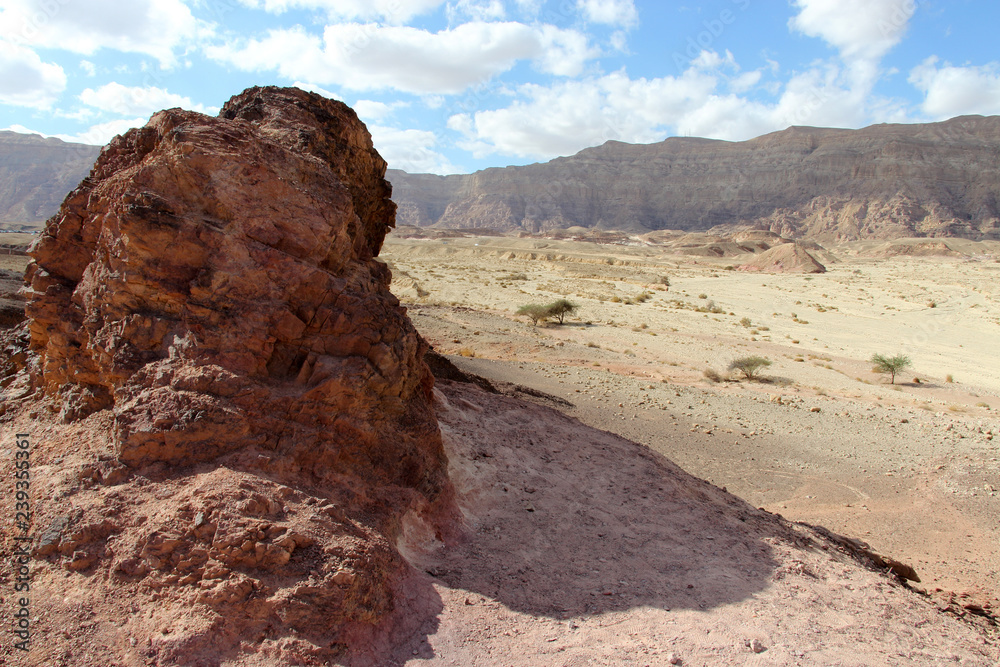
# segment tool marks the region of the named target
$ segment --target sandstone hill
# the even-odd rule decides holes
[[[248,89],[225,104],[218,119],[177,109],[156,113],[146,126],[117,137],[47,225],[25,273],[28,321],[0,332],[0,423],[29,455],[30,484],[24,492],[32,517],[0,533],[0,560],[8,563],[26,547],[30,589],[16,605],[29,610],[30,652],[0,643],[0,662],[42,666],[281,667],[288,665],[517,664],[846,664],[997,664],[996,636],[989,613],[972,617],[955,604],[939,607],[906,588],[914,570],[821,528],[790,523],[688,474],[644,446],[586,426],[552,408],[559,401],[503,381],[476,380],[433,354],[389,289],[390,271],[377,257],[395,215],[382,159],[351,109],[308,92],[270,87]],[[11,608],[11,569],[0,573],[4,609]],[[0,512],[15,517],[15,495],[0,496]]]
[[[636,231],[664,230],[702,231],[717,227],[749,226],[773,231],[790,238],[808,237],[821,241],[947,236],[975,239],[1000,239],[1000,117],[965,116],[939,123],[907,125],[878,125],[858,130],[794,127],[742,143],[676,137],[652,145],[633,145],[612,141],[569,157],[527,166],[488,169],[469,175],[438,176],[389,170],[401,225],[538,231],[575,226]]]
[[[100,146],[64,142],[58,139],[0,131],[0,224],[10,227],[42,222],[55,213],[66,194],[87,175],[100,151]]]

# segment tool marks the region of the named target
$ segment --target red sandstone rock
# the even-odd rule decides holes
[[[151,602],[142,591],[160,591],[166,615],[177,604],[208,624],[162,652],[159,664],[186,664],[217,649],[239,652],[240,642],[307,632],[294,651],[271,644],[273,664],[298,664],[296,655],[326,660],[373,630],[393,608],[394,587],[407,566],[394,547],[405,514],[423,514],[432,530],[451,510],[451,486],[432,401],[433,379],[423,359],[427,347],[388,288],[391,272],[376,256],[395,216],[384,164],[355,113],[343,104],[295,89],[253,88],[227,102],[218,118],[176,109],[156,113],[146,126],[116,138],[104,149],[89,178],[68,196],[35,248],[26,274],[32,377],[65,422],[107,423],[115,461],[84,459],[80,480],[128,489],[86,499],[64,533],[40,556],[60,558],[71,572],[101,571],[123,597]],[[129,479],[129,470],[157,480],[151,488]],[[140,513],[123,496],[149,503]]]

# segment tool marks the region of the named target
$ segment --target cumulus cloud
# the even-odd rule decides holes
[[[326,12],[331,18],[372,20],[381,19],[394,24],[403,23],[415,17],[432,11],[444,4],[445,0],[238,0],[242,5],[256,9],[261,9],[273,13],[281,13],[296,9],[319,10]]]
[[[969,114],[993,115],[1000,114],[1000,63],[992,63],[981,66],[954,66],[948,63],[940,64],[938,57],[930,57],[910,72],[909,81],[925,94],[925,98],[921,106],[922,110],[935,120],[944,120],[958,115]]]
[[[209,107],[192,102],[190,98],[168,92],[164,89],[153,86],[144,86],[128,87],[116,82],[111,82],[96,89],[86,88],[79,96],[80,100],[89,106],[120,115],[143,115],[148,117],[157,111],[169,108],[180,107],[185,109],[213,115],[218,113],[219,107]]]
[[[52,104],[66,87],[67,79],[65,72],[58,64],[44,62],[34,51],[25,47],[0,40],[0,102],[11,105],[44,108]]]
[[[34,134],[45,137],[54,137],[72,143],[80,143],[92,145],[105,145],[116,135],[121,134],[134,127],[142,127],[147,121],[143,118],[134,118],[112,121],[94,125],[83,131],[76,134],[50,134],[34,130],[19,124],[15,124],[1,129],[26,134]]]
[[[577,0],[577,9],[591,22],[627,27],[635,26],[638,22],[638,14],[633,0]]]
[[[563,75],[579,73],[587,59],[597,55],[587,45],[587,38],[576,31],[544,26],[536,27],[514,22],[470,22],[437,33],[411,27],[351,23],[327,25],[322,38],[308,33],[301,27],[271,31],[264,38],[252,40],[241,46],[227,45],[207,48],[208,56],[245,70],[256,71],[274,70],[291,79],[306,78],[321,85],[336,85],[355,90],[392,89],[419,94],[456,93],[510,69],[520,60],[533,60],[542,71]]]
[[[448,4],[447,11],[449,19],[454,23],[464,19],[470,19],[478,21],[494,21],[506,18],[506,9],[503,0],[460,0]]]
[[[525,85],[518,89],[516,99],[504,108],[452,115],[447,126],[461,135],[460,146],[480,158],[494,153],[541,159],[570,154],[611,139],[635,143],[656,142],[672,134],[731,140],[744,140],[793,125],[856,126],[865,120],[864,92],[843,85],[840,71],[835,66],[824,66],[793,76],[771,102],[763,102],[742,94],[763,75],[759,72],[741,73],[729,55],[705,53],[682,76],[632,79],[623,71],[579,81],[568,81],[549,86]]]
[[[434,132],[414,129],[399,129],[385,126],[373,125],[370,130],[375,148],[386,161],[390,168],[399,169],[413,173],[427,173],[446,174],[455,173],[459,171],[444,155],[434,149],[438,139]]]
[[[397,108],[408,106],[405,102],[386,103],[377,101],[361,99],[355,102],[352,106],[361,119],[367,121],[381,120],[393,114]]]
[[[85,2],[72,2],[68,0],[5,0],[0,7],[0,22],[8,39],[32,47],[56,48],[89,55],[103,48],[146,54],[158,59],[163,66],[173,66],[176,62],[175,51],[209,33],[208,26],[196,20],[182,0],[89,0]]]
[[[849,62],[879,60],[901,40],[916,9],[916,0],[794,0],[794,4],[801,11],[789,21],[790,27],[808,36],[820,38],[839,50],[842,57]]]

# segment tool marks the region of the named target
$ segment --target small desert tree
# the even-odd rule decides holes
[[[740,357],[732,361],[728,368],[729,371],[738,370],[749,380],[756,379],[760,370],[771,365],[771,361],[763,357],[757,356]]]
[[[577,305],[562,297],[548,306],[548,315],[557,318],[560,324],[564,324],[564,319],[566,315],[573,314],[580,307]]]
[[[516,312],[517,315],[525,315],[531,320],[536,327],[539,321],[543,321],[550,316],[550,306],[547,306],[539,304],[528,304],[519,308]]]
[[[891,357],[879,354],[874,354],[870,360],[873,365],[873,371],[879,373],[890,375],[890,384],[894,384],[895,375],[902,372],[911,365],[911,360],[905,355],[901,354]]]

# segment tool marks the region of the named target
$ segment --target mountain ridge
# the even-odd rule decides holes
[[[718,227],[737,226],[765,229],[787,236],[840,240],[876,238],[955,236],[977,240],[1000,238],[1000,117],[963,116],[939,123],[875,125],[856,130],[796,126],[741,142],[675,136],[655,144],[631,144],[613,141],[544,163],[484,170],[467,175],[438,176],[389,170],[400,224],[536,232],[575,226],[603,229],[703,231]]]
[[[65,196],[86,176],[101,150],[100,146],[65,142],[56,138],[45,138],[36,134],[26,134],[0,130],[0,224],[12,225],[41,222],[55,213]]]

